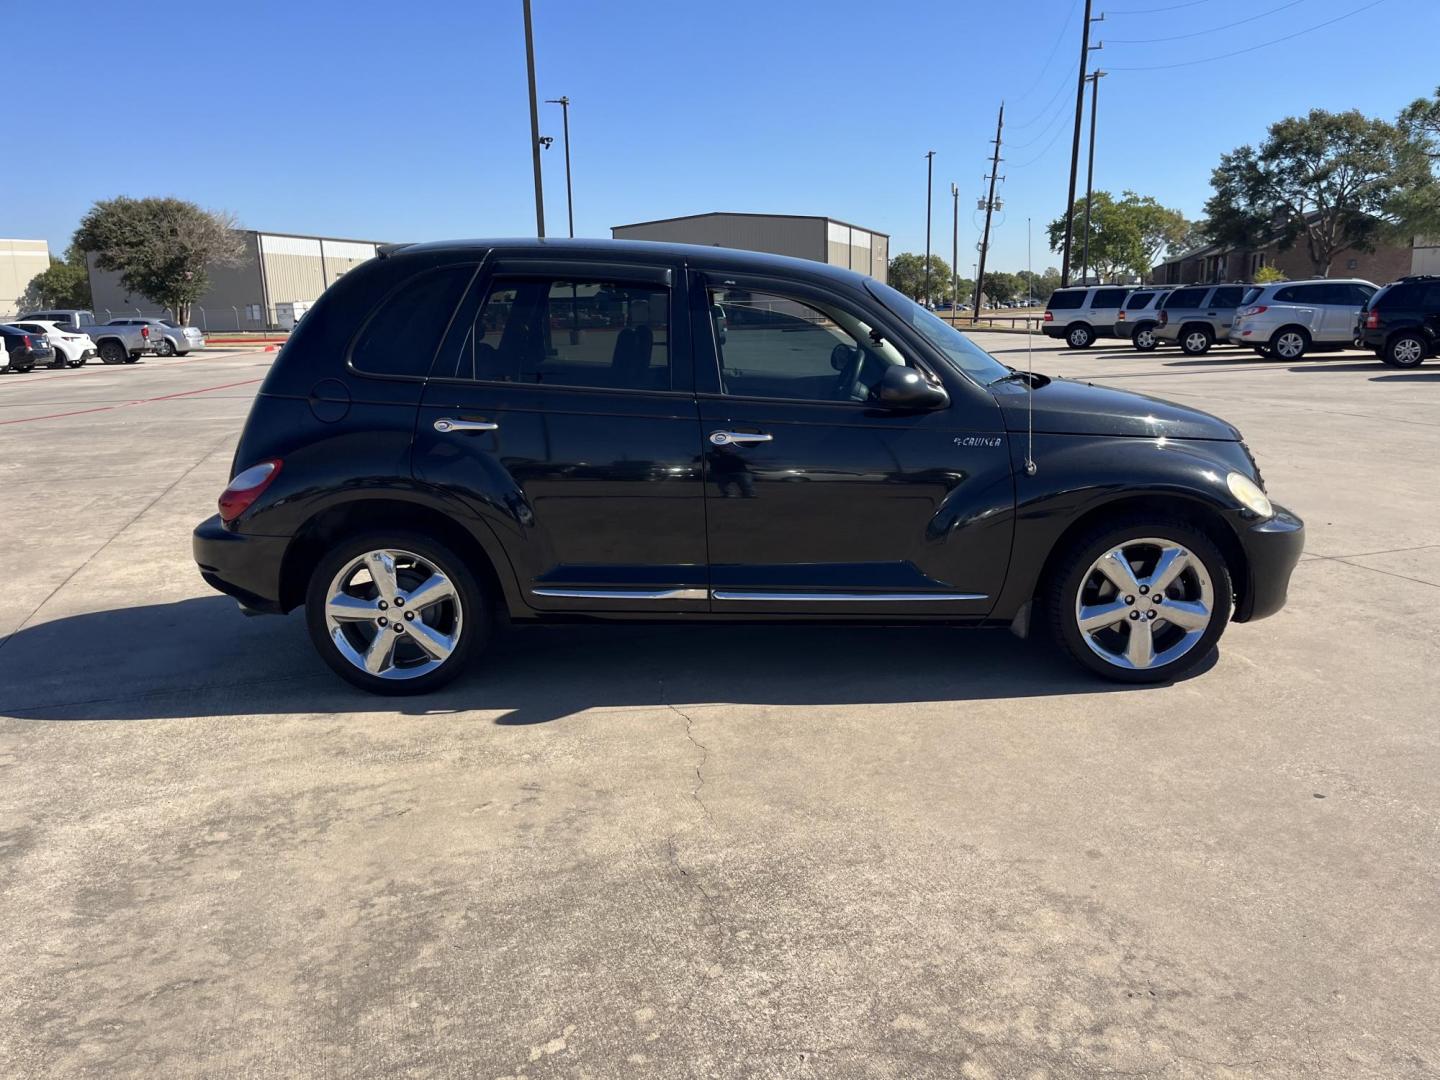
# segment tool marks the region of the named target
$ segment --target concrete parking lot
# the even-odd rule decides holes
[[[1402,374],[1358,353],[1285,363],[1219,349],[1204,358],[1103,347],[1071,354],[1037,338],[1034,366],[1217,411],[1245,431],[1275,498],[1308,519],[1309,545],[1280,616],[1228,630],[1214,666],[1175,686],[1127,689],[1093,681],[1045,645],[997,633],[806,628],[563,628],[514,633],[477,672],[432,698],[391,702],[347,689],[312,653],[299,618],[247,619],[201,584],[190,560],[189,533],[223,487],[239,426],[273,355],[246,351],[0,378],[0,533],[7,569],[0,622],[0,1076],[7,1077],[1167,1077],[1422,1077],[1440,1069],[1440,363]],[[1026,338],[990,333],[977,339],[1023,367]]]

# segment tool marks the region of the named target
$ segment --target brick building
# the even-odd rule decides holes
[[[1150,284],[1186,284],[1225,281],[1250,281],[1264,267],[1274,267],[1292,281],[1316,276],[1304,245],[1300,241],[1287,250],[1281,250],[1278,238],[1251,248],[1212,244],[1193,249],[1154,267],[1148,277]],[[1416,238],[1410,245],[1380,244],[1372,253],[1346,248],[1335,255],[1328,277],[1359,278],[1382,284],[1410,274],[1440,272],[1440,239]]]

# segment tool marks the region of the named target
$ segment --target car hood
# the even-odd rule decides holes
[[[1063,378],[1036,377],[1040,384],[1033,392],[1016,380],[992,387],[1009,431],[1027,431],[1033,401],[1033,430],[1049,434],[1106,435],[1118,437],[1196,439],[1238,441],[1241,435],[1232,425],[1206,412],[1145,395]]]

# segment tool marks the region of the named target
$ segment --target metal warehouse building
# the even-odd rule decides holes
[[[15,316],[21,311],[21,300],[30,282],[50,267],[49,243],[44,240],[0,239],[0,318]]]
[[[261,330],[286,324],[287,306],[311,304],[335,280],[356,265],[374,256],[381,241],[365,241],[249,231],[243,231],[244,259],[239,266],[213,266],[208,269],[210,288],[192,307],[191,323],[208,332],[219,330]],[[102,318],[134,313],[161,315],[163,310],[146,298],[129,294],[121,284],[117,273],[98,270],[93,252],[88,257],[93,309]]]
[[[611,227],[613,238],[699,244],[735,248],[804,258],[856,270],[884,282],[887,276],[889,235],[826,217],[793,215],[714,212]]]

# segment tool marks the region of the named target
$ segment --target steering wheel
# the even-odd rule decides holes
[[[832,352],[832,365],[839,367],[840,371],[832,396],[841,401],[865,401],[868,396],[868,389],[860,381],[860,376],[863,366],[865,353],[863,348],[838,344]],[[846,353],[843,365],[839,364],[841,349]]]

